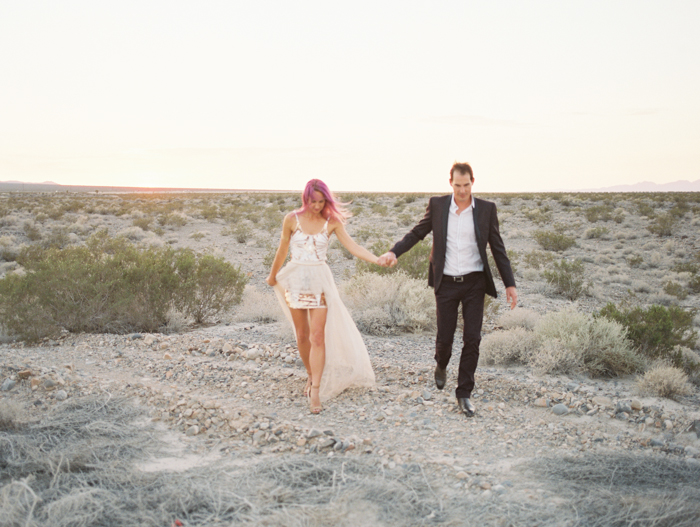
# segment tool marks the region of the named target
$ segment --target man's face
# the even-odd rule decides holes
[[[463,174],[457,171],[455,171],[451,180],[450,183],[453,189],[455,202],[456,202],[458,206],[468,206],[471,202],[471,194],[473,182],[468,174]]]

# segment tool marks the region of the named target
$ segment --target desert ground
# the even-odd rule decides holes
[[[579,370],[544,372],[527,364],[500,364],[483,351],[477,375],[476,417],[469,419],[457,412],[454,397],[457,369],[450,365],[445,391],[434,388],[433,330],[429,318],[397,329],[352,294],[361,266],[334,240],[328,262],[364,337],[377,377],[376,388],[349,390],[327,402],[321,415],[311,415],[302,393],[307,375],[297,355],[293,334],[264,280],[274,255],[284,214],[301,205],[295,193],[183,194],[54,194],[8,193],[0,196],[0,276],[24,272],[16,259],[23,246],[65,247],[82,244],[101,229],[144,247],[186,247],[220,256],[239,267],[249,277],[242,303],[200,326],[174,314],[160,332],[111,334],[62,333],[34,343],[0,335],[0,468],[0,525],[620,525],[697,525],[700,520],[700,396],[696,377],[689,376],[685,391],[665,398],[639,389],[640,373],[598,377]],[[514,316],[531,322],[553,313],[595,314],[609,302],[625,306],[678,306],[694,313],[693,328],[700,329],[700,296],[694,286],[700,263],[700,196],[696,194],[479,194],[497,203],[502,235],[514,266],[520,302],[514,313],[508,313],[503,292],[487,306],[483,340],[506,331]],[[346,229],[359,243],[378,252],[397,240],[424,215],[427,194],[339,194],[353,214]],[[580,262],[579,284],[559,286],[546,276],[562,262]],[[426,282],[415,281],[422,298],[432,298]],[[454,362],[462,345],[456,338]],[[688,347],[698,353],[698,341]]]

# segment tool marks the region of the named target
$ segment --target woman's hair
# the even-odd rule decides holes
[[[320,192],[323,196],[325,200],[325,205],[321,212],[322,216],[327,219],[335,218],[343,223],[351,216],[350,212],[345,208],[346,203],[341,202],[335,199],[327,185],[322,181],[318,179],[312,179],[306,185],[302,195],[302,207],[296,212],[303,213],[307,209],[311,201],[314,190]]]

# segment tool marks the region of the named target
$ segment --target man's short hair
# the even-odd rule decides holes
[[[470,180],[474,180],[473,172],[471,166],[467,163],[463,163],[455,162],[450,170],[450,181],[454,180],[453,179],[453,175],[455,171],[461,174],[470,176]]]

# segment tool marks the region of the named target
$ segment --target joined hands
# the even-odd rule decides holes
[[[397,257],[393,252],[389,251],[380,256],[377,261],[377,265],[384,267],[393,267],[397,262]]]

